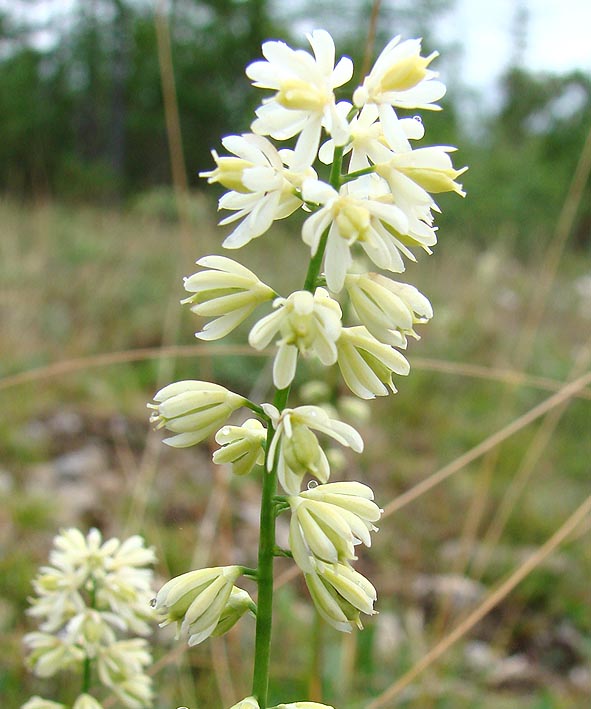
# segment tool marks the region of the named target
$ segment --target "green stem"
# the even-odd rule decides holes
[[[316,251],[310,261],[304,285],[304,289],[312,293],[315,291],[323,260],[330,226],[323,233]],[[334,154],[334,161],[331,168],[329,182],[334,189],[338,191],[341,185],[342,178],[341,173],[344,147],[336,147]]]
[[[257,699],[260,709],[268,709],[268,692],[272,621],[273,589],[274,578],[273,574],[274,558],[278,550],[275,543],[275,522],[276,518],[275,499],[277,484],[277,460],[273,461],[268,472],[269,462],[268,457],[275,431],[269,423],[267,435],[260,518],[260,529],[257,576],[258,590],[256,624],[255,651],[252,694]],[[327,229],[323,234],[316,252],[310,261],[303,289],[313,293],[316,287],[322,264],[329,230]],[[336,147],[329,180],[332,187],[338,191],[342,183],[341,175],[344,147]],[[286,407],[289,395],[290,387],[275,391],[274,404],[280,412]],[[255,407],[250,401],[247,406],[258,413]]]
[[[273,589],[274,578],[273,574],[275,551],[275,519],[274,500],[277,484],[276,461],[274,461],[271,470],[267,472],[268,456],[275,430],[269,425],[267,435],[266,456],[263,477],[263,486],[260,517],[260,530],[258,560],[258,588],[254,666],[253,677],[253,694],[257,699],[260,708],[265,709],[268,705],[268,686],[272,621]],[[281,411],[286,406],[290,388],[276,391],[274,405]]]

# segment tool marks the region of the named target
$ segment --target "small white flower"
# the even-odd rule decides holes
[[[120,702],[129,709],[143,709],[148,706],[152,705],[153,698],[152,681],[151,677],[144,672],[127,676],[122,679],[110,689]]]
[[[84,694],[79,695],[73,705],[72,709],[103,709],[103,705],[98,702],[95,698],[88,694],[84,693]]]
[[[339,563],[332,565],[326,565],[320,562],[312,561],[314,570],[304,574],[305,580],[318,613],[331,625],[336,629],[342,632],[351,632],[354,625],[362,629],[360,617],[361,612],[371,616],[375,613],[373,606],[377,597],[375,589],[368,580],[348,565]]]
[[[222,140],[223,147],[238,157],[219,157],[214,150],[213,155],[217,165],[216,170],[200,173],[200,177],[207,177],[209,183],[218,182],[232,190],[219,199],[219,208],[236,212],[220,221],[220,226],[243,220],[226,238],[222,246],[231,249],[239,248],[266,232],[274,221],[288,217],[302,205],[302,201],[296,194],[303,180],[315,176],[315,171],[310,167],[311,162],[294,166],[294,151],[286,150],[278,151],[270,141],[259,135],[245,134],[241,136],[228,136]]]
[[[329,564],[357,559],[353,547],[360,543],[371,546],[370,532],[378,529],[372,524],[380,518],[382,512],[373,501],[373,493],[370,488],[360,483],[351,482],[321,485],[302,492],[295,496],[289,496],[288,501],[292,511],[290,526],[289,545],[296,563],[305,573],[314,571],[313,559]]]
[[[249,336],[249,344],[257,350],[265,348],[279,331],[281,338],[277,343],[278,349],[274,362],[273,379],[275,386],[279,389],[285,389],[292,381],[295,374],[298,352],[305,356],[314,355],[326,366],[335,364],[337,355],[335,343],[341,332],[341,310],[339,304],[331,298],[325,289],[317,288],[313,296],[309,291],[296,291],[287,298],[279,298],[274,301],[275,312],[263,317],[252,329]]]
[[[295,159],[297,164],[311,165],[316,157],[322,126],[332,135],[338,145],[343,145],[348,136],[347,125],[337,111],[335,104],[334,89],[349,81],[353,72],[353,64],[349,58],[343,56],[335,66],[335,48],[333,40],[329,33],[323,30],[316,30],[307,36],[315,56],[302,50],[293,50],[281,41],[266,41],[262,46],[262,53],[267,61],[257,61],[247,66],[246,73],[256,87],[270,89],[276,92],[274,96],[263,101],[263,105],[256,111],[257,117],[252,126],[253,132],[270,136],[278,140],[285,140],[300,133],[295,150]]]
[[[386,179],[394,195],[402,194],[411,199],[421,198],[424,204],[430,199],[427,195],[453,191],[464,198],[465,194],[462,188],[455,180],[468,169],[467,166],[456,171],[448,154],[457,148],[446,146],[434,146],[412,150],[409,145],[409,150],[405,152],[391,153],[389,161],[376,164],[376,173]]]
[[[413,39],[400,42],[400,35],[389,42],[379,56],[369,74],[364,80],[362,85],[354,91],[353,100],[356,106],[361,107],[369,103],[378,105],[381,120],[387,135],[395,118],[394,106],[407,109],[420,108],[438,110],[440,107],[434,103],[445,94],[445,85],[436,79],[437,73],[427,68],[430,63],[439,53],[434,52],[426,58],[421,56],[421,39]]]
[[[380,342],[371,335],[365,327],[359,326],[348,328],[344,328],[337,344],[338,348],[338,364],[345,382],[354,394],[363,399],[368,399],[388,395],[389,391],[397,392],[392,380],[392,374],[407,375],[410,370],[410,365],[403,355],[392,347]]]
[[[196,337],[205,340],[216,340],[226,336],[248,317],[260,304],[275,297],[274,290],[265,284],[251,271],[237,262],[222,256],[208,256],[198,260],[196,264],[208,268],[184,279],[184,289],[193,294],[180,302],[191,305],[191,311],[202,317],[214,317],[215,319],[205,324],[202,330],[196,333]]]
[[[65,704],[60,703],[49,700],[35,695],[25,702],[21,707],[21,709],[67,709]]]
[[[161,628],[176,621],[180,633],[188,635],[188,644],[192,646],[201,643],[215,632],[230,600],[234,584],[243,571],[241,566],[228,566],[203,569],[186,573],[171,580],[162,587],[157,595],[155,605],[156,612],[162,617]],[[248,606],[241,606],[245,613]],[[237,609],[232,605],[232,612]]]
[[[378,106],[367,103],[351,121],[349,127],[350,137],[343,154],[351,154],[347,172],[351,173],[367,168],[373,163],[383,160],[384,152],[387,145],[382,123],[379,119]],[[415,117],[398,119],[396,137],[400,131],[407,141],[421,139],[425,132],[422,121]],[[334,157],[335,142],[331,139],[323,144],[319,151],[319,159],[326,164],[332,164]],[[350,108],[350,104],[343,103],[336,106],[346,114]],[[394,145],[389,146],[394,150]]]
[[[213,462],[217,464],[231,463],[233,471],[236,475],[247,475],[255,465],[262,465],[264,461],[264,444],[266,437],[266,428],[256,419],[248,419],[240,426],[225,426],[217,432],[215,439],[222,447],[213,453]]]
[[[351,274],[346,276],[345,285],[355,312],[368,331],[379,341],[396,346],[401,346],[401,334],[405,345],[407,335],[417,337],[413,329],[414,324],[427,322],[433,315],[431,305],[427,298],[411,285],[397,282],[376,273],[368,273],[363,275]]]
[[[253,697],[247,697],[231,707],[230,709],[260,709],[257,700]]]
[[[283,489],[292,496],[299,493],[302,478],[309,473],[322,483],[326,483],[330,474],[330,467],[326,456],[312,430],[326,434],[342,445],[360,453],[363,449],[363,442],[360,435],[352,426],[332,418],[319,406],[303,406],[292,409],[284,409],[281,413],[272,405],[264,403],[263,408],[271,418],[275,431],[267,459],[268,471],[277,463],[277,475]]]
[[[374,199],[356,191],[354,182],[346,185],[338,192],[326,183],[309,180],[304,183],[302,193],[306,200],[323,206],[310,216],[303,225],[302,234],[303,241],[310,246],[312,255],[316,253],[325,230],[329,228],[324,261],[324,269],[328,287],[335,293],[342,289],[346,273],[352,264],[351,246],[357,242],[378,266],[389,270],[402,271],[404,267],[399,251],[407,248],[397,240],[395,234],[407,234],[409,227],[408,217],[397,205]]]
[[[34,631],[25,635],[24,643],[29,650],[27,662],[34,674],[40,677],[50,677],[62,670],[80,666],[85,658],[85,654],[82,648],[72,644],[69,639],[52,634],[43,632]]]
[[[97,673],[102,684],[110,688],[120,699],[124,704],[132,709],[144,707],[152,701],[152,680],[145,672],[145,668],[152,664],[152,657],[147,642],[139,638],[110,643],[101,648],[96,657]]]
[[[154,409],[149,421],[158,428],[165,427],[176,435],[165,439],[164,443],[174,447],[187,447],[203,441],[224,423],[233,411],[244,405],[245,399],[217,384],[194,380],[185,380],[168,385],[156,393],[154,397],[156,404],[148,404],[148,408]]]

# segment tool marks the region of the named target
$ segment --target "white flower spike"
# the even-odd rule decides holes
[[[353,72],[353,64],[349,58],[343,56],[335,66],[335,48],[333,39],[325,30],[315,30],[307,36],[315,56],[303,50],[293,50],[281,41],[266,41],[261,48],[266,61],[257,61],[247,66],[246,73],[256,87],[270,89],[276,92],[274,96],[264,100],[262,106],[256,111],[257,117],[252,126],[254,132],[263,135],[269,135],[278,140],[285,140],[299,134],[295,150],[295,165],[310,165],[315,159],[323,125],[339,146],[344,144],[348,137],[348,125],[336,109],[334,89],[349,81]]]
[[[273,299],[276,295],[272,288],[263,283],[254,273],[237,262],[222,256],[208,256],[198,260],[197,264],[206,269],[184,279],[184,289],[193,294],[180,302],[184,304],[191,304],[191,311],[200,317],[214,317],[215,319],[205,324],[202,330],[196,333],[196,337],[203,340],[215,340],[225,337],[249,316],[261,303]]]

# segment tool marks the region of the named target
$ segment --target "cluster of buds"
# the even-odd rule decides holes
[[[260,465],[266,475],[275,476],[285,493],[273,499],[275,514],[291,511],[289,549],[277,551],[291,556],[302,571],[318,613],[339,632],[362,626],[360,614],[373,615],[377,590],[353,568],[358,544],[369,546],[381,513],[369,486],[356,482],[329,482],[333,470],[322,439],[327,438],[360,454],[364,441],[355,428],[321,406],[309,404],[288,409],[287,399],[300,357],[318,360],[324,367],[338,366],[344,383],[355,397],[366,400],[396,392],[393,376],[409,374],[410,364],[401,352],[410,337],[418,338],[414,328],[429,321],[433,314],[430,301],[413,286],[378,272],[401,273],[419,249],[429,254],[437,239],[433,213],[441,211],[432,196],[446,191],[465,195],[457,179],[466,170],[453,168],[449,146],[413,147],[412,142],[423,138],[425,131],[420,117],[398,117],[397,109],[435,109],[446,89],[429,66],[438,53],[421,57],[421,40],[391,40],[348,102],[336,100],[334,91],[353,78],[353,63],[345,56],[335,63],[335,46],[329,33],[318,29],[307,36],[313,53],[292,49],[279,40],[263,43],[263,58],[245,69],[255,87],[271,91],[257,110],[250,133],[221,140],[228,156],[212,152],[216,167],[200,175],[226,188],[218,207],[232,213],[219,223],[233,226],[222,246],[235,250],[268,232],[273,223],[302,209],[306,214],[300,237],[311,253],[303,289],[282,295],[242,265],[226,257],[208,256],[197,261],[202,270],[184,280],[192,312],[207,320],[195,336],[206,341],[223,338],[244,322],[260,306],[272,304],[272,309],[251,327],[247,342],[258,351],[274,345],[273,382],[277,391],[274,403],[257,404],[218,385],[192,380],[169,385],[156,394],[151,421],[175,434],[164,442],[181,447],[193,445],[213,434],[221,447],[212,455],[215,463],[231,464],[236,475],[245,475]],[[175,620],[192,645],[228,629],[247,611],[258,612],[249,595],[233,584],[246,569],[232,566],[190,572],[170,581],[157,595],[156,606],[166,624]],[[241,425],[226,425],[230,414],[244,406],[256,414]],[[250,696],[232,709],[259,709],[259,697]],[[329,181],[319,180],[316,161],[332,166]],[[311,702],[297,702],[276,707],[310,709],[327,706]],[[278,149],[273,141],[296,139],[293,149]],[[257,571],[246,573],[257,580]]]
[[[40,677],[49,677],[66,670],[75,672],[84,677],[84,685],[90,685],[91,676],[118,698],[123,705],[132,709],[141,709],[152,704],[152,682],[144,669],[153,662],[147,641],[142,637],[151,634],[154,616],[150,604],[153,572],[149,566],[156,560],[153,550],[144,546],[143,538],[135,535],[122,542],[114,537],[104,542],[99,531],[93,528],[85,537],[78,529],[72,528],[63,531],[55,538],[48,565],[41,568],[33,584],[36,595],[31,601],[30,615],[39,621],[39,631],[28,633],[24,639],[29,652],[28,663],[33,672]],[[25,709],[66,709],[64,705],[35,696],[24,705]],[[85,690],[75,701],[72,709],[101,709],[101,704]]]

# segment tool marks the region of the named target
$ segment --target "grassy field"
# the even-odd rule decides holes
[[[409,348],[411,376],[397,381],[399,394],[372,404],[370,421],[359,425],[367,446],[362,459],[349,459],[341,475],[370,482],[386,514],[371,550],[363,552],[358,566],[378,586],[380,615],[368,621],[365,632],[345,637],[316,624],[300,577],[291,574],[289,561],[278,562],[282,586],[276,605],[276,646],[272,696],[314,696],[343,709],[362,709],[399,680],[395,696],[374,700],[372,707],[539,709],[587,707],[591,693],[591,590],[590,517],[570,518],[589,494],[591,447],[591,386],[588,379],[565,391],[566,383],[589,374],[591,359],[591,258],[566,251],[555,270],[544,259],[545,247],[526,265],[496,246],[493,231],[487,252],[476,251],[468,237],[443,233],[435,253],[405,275],[432,300],[436,316]],[[211,379],[265,401],[269,360],[244,348],[246,327],[221,345],[197,345],[193,335],[198,323],[177,304],[183,296],[181,281],[199,256],[222,251],[212,206],[196,198],[183,225],[145,202],[123,213],[89,208],[1,203],[0,276],[0,412],[0,627],[5,641],[0,663],[1,706],[12,709],[36,692],[65,702],[74,689],[69,681],[41,681],[29,676],[23,666],[22,634],[32,627],[25,615],[31,580],[58,529],[66,525],[99,526],[108,537],[141,532],[158,551],[158,580],[208,563],[249,563],[256,545],[258,479],[231,480],[225,470],[213,468],[207,446],[181,451],[168,450],[147,424],[146,403],[158,387],[182,377]],[[156,636],[158,707],[225,707],[249,693],[252,622],[246,619],[226,637],[183,653],[164,631]],[[309,256],[297,236],[279,227],[244,250],[244,262],[282,293],[301,284]],[[412,673],[431,648],[439,648],[415,679]]]

